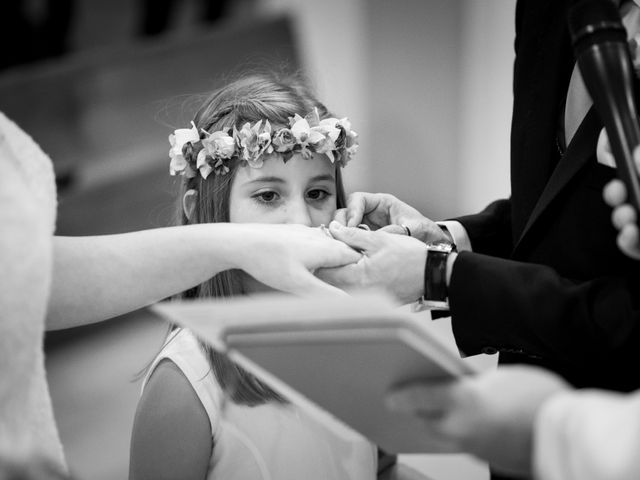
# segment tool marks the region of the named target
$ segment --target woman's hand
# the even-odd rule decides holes
[[[343,293],[338,288],[324,283],[312,274],[321,267],[340,267],[358,261],[362,255],[338,240],[332,239],[319,229],[296,225],[213,223],[155,229],[115,235],[76,237],[54,237],[54,257],[53,278],[48,310],[47,325],[49,329],[66,328],[102,320],[148,305],[204,282],[220,272],[229,269],[242,269],[257,280],[276,289],[300,295],[314,295],[320,293]]]
[[[257,280],[279,290],[304,296],[322,293],[345,293],[339,289],[324,282],[313,275],[316,269],[340,267],[358,262],[363,255],[340,241],[333,239],[324,229],[295,225],[233,224],[242,230],[243,245],[242,254],[237,256],[238,266]]]
[[[378,193],[355,192],[349,195],[346,208],[338,210],[335,215],[334,220],[346,226],[353,227],[363,223],[375,230],[381,229],[390,233],[406,233],[402,225],[406,226],[413,237],[425,242],[437,242],[449,240],[437,224],[421,214],[419,211],[390,194]]]

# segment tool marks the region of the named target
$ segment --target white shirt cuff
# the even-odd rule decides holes
[[[460,222],[454,221],[441,221],[436,223],[440,226],[444,226],[448,230],[452,237],[457,248],[458,252],[463,251],[472,251],[471,242],[466,230]]]

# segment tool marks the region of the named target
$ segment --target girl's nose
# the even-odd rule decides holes
[[[287,217],[285,223],[290,224],[298,224],[308,226],[312,226],[312,223],[309,205],[304,201],[296,201],[289,204],[287,211]]]

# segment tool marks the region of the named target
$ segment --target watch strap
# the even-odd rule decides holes
[[[452,245],[447,243],[440,243],[436,244],[427,244],[427,254],[424,277],[425,289],[423,300],[423,305],[428,308],[433,309],[448,309],[448,291],[446,281],[446,272],[447,262],[449,255],[453,250]]]

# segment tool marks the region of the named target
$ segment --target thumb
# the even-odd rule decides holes
[[[386,397],[385,401],[388,407],[393,411],[416,414],[429,417],[435,417],[443,415],[451,407],[454,394],[456,387],[454,382],[433,381],[432,383],[420,382],[422,383],[413,383],[395,387]]]
[[[296,281],[291,283],[291,287],[288,292],[303,297],[315,297],[321,295],[327,296],[328,295],[345,296],[349,295],[346,292],[319,279],[306,269],[302,269],[296,277]]]
[[[336,211],[333,220],[338,222],[342,224],[343,225],[347,225],[347,210],[346,208],[342,208],[337,210]]]
[[[403,226],[396,224],[391,224],[393,225],[388,225],[381,228],[378,230],[394,234],[407,235],[407,231]]]
[[[637,248],[640,244],[640,236],[638,228],[635,224],[627,224],[621,229],[617,239],[617,244],[621,251],[633,259],[640,260],[640,253]]]
[[[351,247],[358,250],[368,251],[373,245],[371,238],[372,232],[354,227],[345,227],[334,221],[329,224],[330,232],[335,240],[339,240]]]
[[[366,200],[365,196],[359,192],[353,192],[349,197],[347,201],[346,214],[346,221],[345,225],[350,227],[354,227],[363,222]]]

